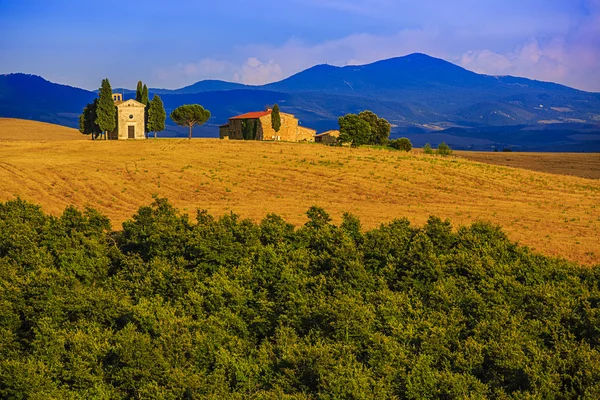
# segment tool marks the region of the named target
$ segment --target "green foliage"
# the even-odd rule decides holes
[[[147,106],[149,105],[149,97],[148,88],[146,84],[144,84],[142,89],[142,93],[140,102]]]
[[[350,143],[352,147],[358,147],[366,144],[378,146],[387,145],[389,136],[391,131],[391,126],[387,120],[380,118],[371,111],[366,110],[358,114],[350,114],[339,118],[338,122],[340,127],[340,135],[338,139],[339,144]]]
[[[79,131],[83,134],[91,134],[94,140],[97,135],[102,132],[100,128],[96,123],[97,115],[98,99],[94,99],[94,101],[86,106],[83,111],[79,118]]]
[[[154,132],[154,138],[158,137],[157,136],[157,132],[162,131],[165,129],[166,114],[163,103],[159,95],[154,95],[152,100],[148,108],[148,119],[147,128],[148,132]]]
[[[146,137],[148,132],[150,132],[149,125],[149,98],[148,89],[146,84],[144,84],[142,88],[141,96],[141,100],[140,102],[144,104],[146,106],[144,110],[145,131]],[[156,136],[156,130],[155,132],[154,130],[155,134]]]
[[[143,85],[142,81],[138,81],[136,91],[136,101],[141,102],[142,102]]]
[[[257,133],[258,127],[258,121],[255,119],[244,119],[246,120],[242,120],[242,135],[244,140],[256,140]]]
[[[447,156],[452,154],[452,149],[444,142],[443,142],[438,146],[437,153],[438,155]]]
[[[394,140],[390,141],[390,142],[389,146],[395,149],[403,151],[410,152],[412,149],[412,144],[408,138],[401,138]]]
[[[374,145],[386,145],[388,141],[391,131],[391,125],[386,119],[380,118],[374,113],[370,111],[366,110],[358,114],[361,119],[365,120],[369,124],[371,128],[370,135],[367,141],[367,144]]]
[[[423,148],[423,152],[426,154],[434,154],[434,152],[430,144],[428,143],[427,142]]]
[[[115,233],[106,218],[93,210],[80,211],[70,206],[58,217],[45,215],[40,208],[18,199],[0,205],[0,398],[246,398],[321,399],[522,398],[600,398],[600,266],[587,268],[538,255],[508,240],[500,228],[481,222],[455,230],[449,222],[432,216],[423,227],[412,227],[407,219],[399,219],[364,233],[358,218],[346,213],[338,227],[323,208],[311,207],[306,224],[298,229],[274,214],[257,224],[232,214],[215,218],[200,210],[193,221],[162,198],[141,209]]]
[[[340,144],[348,143],[353,147],[358,147],[367,144],[372,133],[370,124],[356,114],[349,114],[339,118],[338,121],[340,128],[340,134],[338,140]]]
[[[189,134],[188,138],[191,139],[192,137],[192,129],[194,125],[201,126],[209,120],[211,115],[209,111],[204,109],[203,107],[197,104],[193,104],[189,105],[183,105],[177,108],[171,113],[170,117],[177,125],[189,127]]]
[[[117,111],[112,96],[112,89],[109,81],[107,78],[102,80],[102,83],[99,92],[99,97],[96,110],[97,117],[95,122],[99,127],[101,131],[106,133],[111,132],[116,128],[116,119]]]
[[[272,128],[276,131],[274,132],[279,132],[279,131],[281,127],[281,121],[280,110],[278,104],[275,104],[273,107],[271,117]]]

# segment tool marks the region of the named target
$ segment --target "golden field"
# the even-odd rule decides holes
[[[196,207],[217,215],[232,212],[257,221],[269,213],[277,213],[293,224],[303,224],[306,220],[305,213],[310,206],[318,205],[326,209],[337,222],[345,211],[358,215],[366,229],[401,217],[406,217],[416,224],[423,224],[431,214],[450,219],[455,226],[483,220],[501,225],[511,238],[547,255],[559,256],[587,265],[600,263],[600,180],[539,172],[476,162],[460,157],[445,158],[386,150],[337,148],[314,144],[305,144],[203,140],[92,141],[85,139],[74,130],[76,140],[55,141],[46,133],[35,141],[15,141],[3,139],[6,120],[0,122],[0,201],[19,197],[43,206],[45,211],[59,215],[68,204],[94,207],[112,219],[115,228],[135,213],[139,206],[150,204],[154,195],[167,198],[176,206],[194,216]],[[597,172],[600,167],[600,157],[590,160],[589,167]],[[36,129],[37,123],[29,122],[29,129]]]
[[[7,118],[0,118],[0,142],[5,141],[48,141],[81,140],[83,136],[78,130],[48,123],[27,120]]]
[[[577,176],[592,179],[600,179],[600,153],[526,153],[480,152],[458,151],[455,155],[474,161],[518,168],[522,168],[540,172]]]

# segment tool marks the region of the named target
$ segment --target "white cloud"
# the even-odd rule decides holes
[[[158,86],[167,84],[173,88],[191,84],[199,80],[210,79],[219,79],[253,85],[258,85],[282,79],[285,77],[281,67],[272,59],[267,62],[263,62],[256,57],[248,57],[245,62],[239,64],[231,61],[221,60],[206,58],[194,63],[179,63],[171,67],[154,70],[155,79],[159,81]]]
[[[556,82],[585,90],[600,91],[600,0],[591,0],[588,5],[588,15],[575,23],[565,35],[558,35],[551,37],[535,37],[524,41],[511,51],[501,53],[486,49],[471,50],[462,55],[459,62],[464,67],[480,73],[523,76],[535,79]]]
[[[233,76],[233,80],[237,82],[253,85],[259,85],[283,79],[285,77],[282,68],[272,59],[265,63],[261,62],[257,57],[249,57]]]

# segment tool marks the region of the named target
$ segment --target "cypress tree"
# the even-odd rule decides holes
[[[281,127],[281,121],[280,110],[278,104],[275,104],[273,107],[271,116],[272,128],[276,131],[274,132],[279,132],[279,131]]]
[[[136,101],[141,102],[142,102],[142,98],[143,86],[142,81],[138,81],[137,85],[136,94]]]
[[[148,110],[148,119],[147,128],[148,132],[154,132],[154,138],[158,137],[157,136],[157,132],[165,129],[166,114],[163,103],[159,95],[155,95],[150,103]]]
[[[143,87],[142,92],[141,103],[142,103],[146,106],[144,111],[145,127],[145,131],[146,135],[149,131],[148,124],[148,116],[149,100],[149,96],[148,89],[146,84],[144,84]]]
[[[148,89],[146,84],[144,84],[143,87],[141,96],[141,100],[138,100],[142,103],[147,106],[148,106],[149,102],[149,96]]]
[[[116,126],[116,108],[112,96],[112,89],[109,81],[106,77],[102,82],[99,92],[99,96],[96,113],[97,114],[96,123],[104,134],[106,140],[106,133],[114,130]]]

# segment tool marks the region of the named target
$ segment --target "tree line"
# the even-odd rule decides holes
[[[108,79],[103,79],[101,85],[98,98],[84,107],[83,111],[79,118],[79,129],[81,133],[91,135],[94,140],[102,134],[106,140],[108,132],[113,132],[117,126],[117,108],[114,103],[112,87]],[[145,105],[144,118],[145,134],[152,132],[157,139],[157,132],[165,130],[166,114],[163,103],[159,95],[155,94],[150,102],[148,88],[142,81],[138,81],[135,100]],[[189,137],[191,140],[193,126],[201,126],[210,119],[210,112],[197,104],[179,106],[169,115],[177,125],[189,127]]]
[[[391,133],[391,124],[383,118],[381,118],[371,111],[366,110],[356,114],[348,114],[339,118],[338,121],[340,134],[337,140],[336,144],[341,145],[348,144],[352,147],[358,147],[363,145],[388,146],[398,150],[409,152],[413,147],[409,139],[404,137],[398,139],[390,140],[389,137]],[[438,146],[438,150],[435,153],[428,142],[425,146],[424,149],[425,154],[437,154],[445,156],[452,154],[452,150],[444,141]]]
[[[18,199],[0,204],[0,398],[85,398],[362,399],[489,398],[600,399],[600,266],[585,268],[562,260],[542,256],[510,241],[499,227],[480,222],[456,229],[448,222],[432,216],[424,226],[416,227],[403,217],[366,232],[357,217],[346,213],[337,225],[321,207],[309,208],[305,225],[297,228],[273,214],[256,223],[231,214],[216,218],[199,209],[193,220],[162,199],[142,208],[116,232],[107,218],[91,208],[81,211],[69,206],[60,217],[49,216],[36,206]]]

